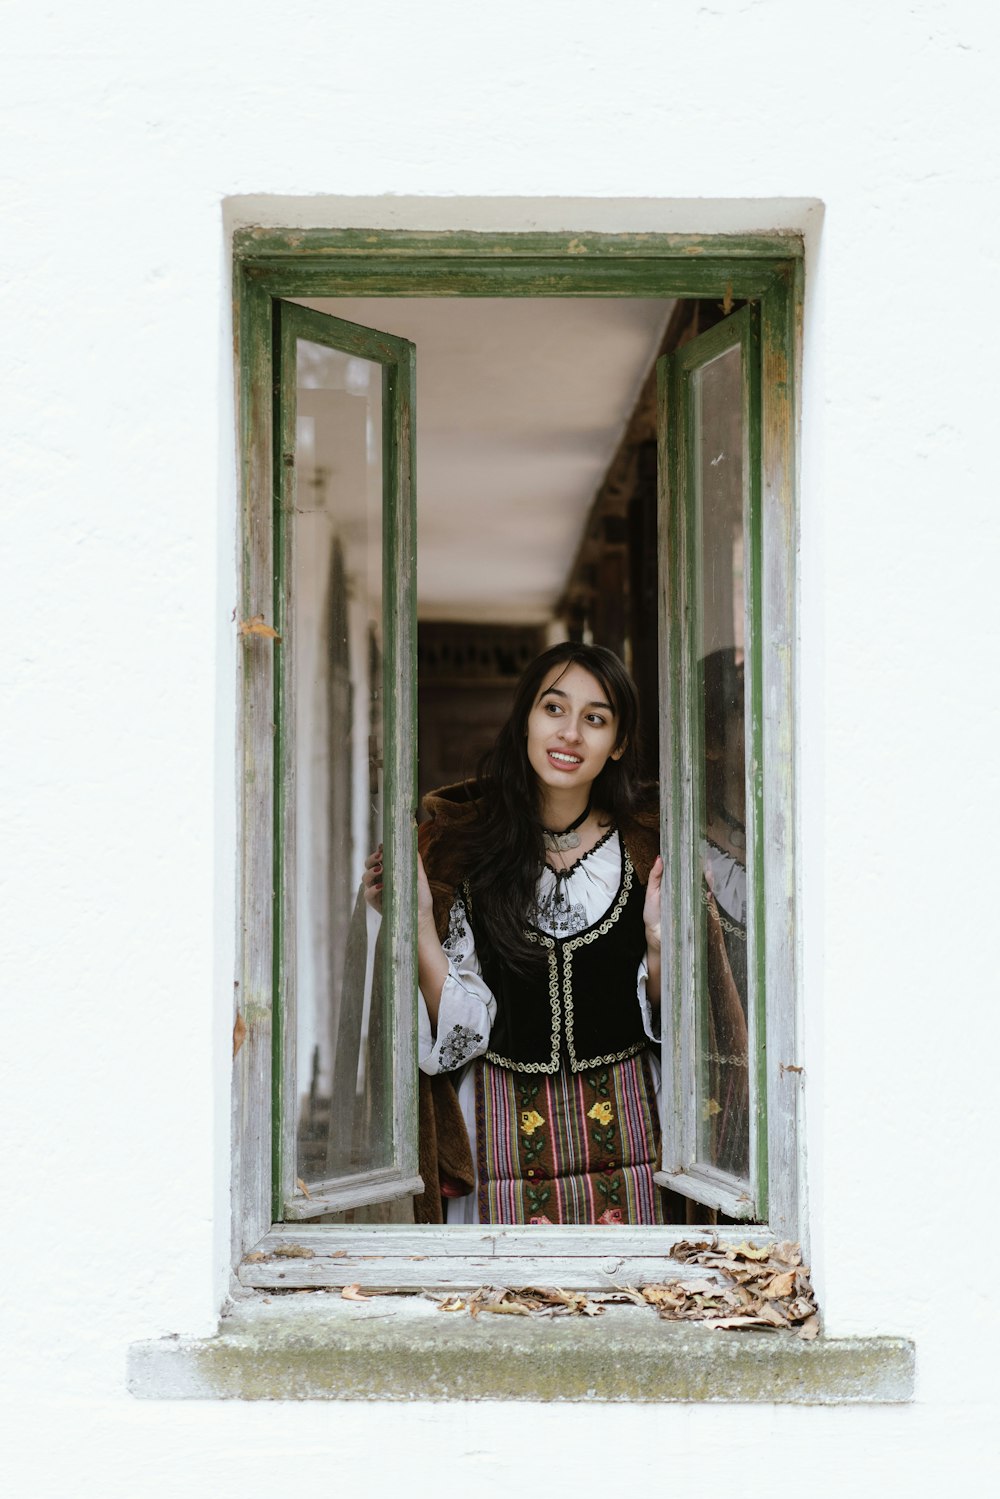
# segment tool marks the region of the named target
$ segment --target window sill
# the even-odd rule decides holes
[[[542,1318],[441,1312],[429,1298],[382,1295],[367,1302],[349,1302],[333,1291],[271,1297],[255,1295],[232,1306],[212,1338],[172,1337],[131,1346],[127,1380],[132,1395],[145,1399],[527,1401],[640,1403],[895,1404],[913,1399],[915,1351],[911,1341],[894,1337],[803,1340],[787,1333],[718,1332],[694,1324],[661,1322],[654,1310],[609,1304],[601,1317]]]

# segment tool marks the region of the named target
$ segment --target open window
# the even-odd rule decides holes
[[[665,1046],[664,1176],[674,1190],[730,1217],[757,1219],[766,1213],[765,973],[761,963],[765,914],[761,852],[762,736],[760,701],[760,351],[757,307],[748,304],[659,362],[659,430],[665,541],[660,630],[666,705],[661,739],[662,845],[667,851],[666,905],[672,934],[671,1021]]]
[[[548,1258],[554,1276],[596,1274],[609,1249],[607,1230],[407,1228],[407,1202],[418,1189],[416,1107],[415,842],[418,655],[421,665],[420,727],[432,782],[472,771],[497,699],[546,638],[541,620],[417,619],[414,378],[421,378],[421,340],[366,324],[359,299],[428,295],[482,295],[645,298],[662,309],[648,352],[647,408],[624,466],[644,477],[626,514],[596,507],[586,521],[557,627],[620,650],[656,711],[647,746],[651,771],[659,761],[666,878],[663,917],[672,955],[664,999],[662,1184],[703,1213],[798,1238],[791,847],[792,343],[799,247],[762,240],[699,264],[677,244],[596,243],[588,260],[562,245],[478,248],[435,259],[434,235],[409,257],[398,236],[376,236],[367,249],[334,235],[323,252],[255,235],[238,244],[246,537],[243,620],[272,622],[278,638],[248,627],[243,659],[246,756],[243,969],[237,993],[236,1260],[245,1284],[482,1282],[481,1253]],[[435,707],[454,665],[464,684],[463,764],[453,766]],[[386,911],[378,934],[358,894],[362,859],[381,839],[386,849]],[[616,1254],[661,1264],[672,1229],[615,1230]],[[695,336],[679,312],[704,305],[711,327]],[[329,310],[350,297],[350,318]]]
[[[275,619],[281,642],[275,672],[275,997],[281,1019],[274,1053],[275,1221],[295,1221],[411,1196],[422,1188],[417,1170],[413,994],[415,982],[411,818],[415,801],[413,720],[415,657],[413,346],[405,340],[279,299],[274,307],[275,434]],[[364,855],[384,840],[387,877],[383,917],[379,924],[359,894]],[[316,1079],[325,1072],[329,1083],[320,1093]]]

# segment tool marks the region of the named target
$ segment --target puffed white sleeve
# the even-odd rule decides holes
[[[655,1015],[647,992],[648,974],[648,964],[645,955],[639,965],[637,977],[637,996],[645,1032],[650,1040],[658,1043],[661,1039],[661,1034],[659,1022],[659,1009]]]
[[[486,1051],[496,1011],[496,1000],[483,978],[463,900],[460,893],[454,900],[449,917],[449,929],[442,945],[449,965],[440,1000],[436,1036],[433,1031],[423,994],[419,994],[419,1020],[418,1033],[420,1070],[429,1075],[456,1070]]]

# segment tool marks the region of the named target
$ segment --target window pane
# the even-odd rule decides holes
[[[382,371],[377,364],[300,338],[297,343],[296,506],[291,518],[293,559],[296,876],[297,1176],[307,1184],[389,1164],[392,1158],[392,1072],[384,1063],[389,1030],[382,983],[374,983],[377,920],[358,897],[365,857],[382,839]]]
[[[696,935],[699,1159],[745,1179],[749,1173],[748,1008],[747,922],[748,896],[744,679],[744,431],[742,351],[736,344],[692,374],[693,419],[694,515],[693,641],[696,654],[695,757],[695,814],[700,832],[700,857],[696,862]]]

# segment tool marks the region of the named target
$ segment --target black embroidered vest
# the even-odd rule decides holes
[[[597,923],[567,938],[555,938],[534,929],[526,934],[545,951],[546,960],[531,977],[510,973],[494,955],[483,955],[474,902],[465,894],[468,918],[480,952],[484,977],[498,1004],[486,1058],[502,1067],[523,1072],[556,1073],[565,1061],[575,1073],[628,1058],[648,1044],[636,995],[636,975],[646,947],[643,917],[644,891],[623,845],[621,882],[615,902]]]

